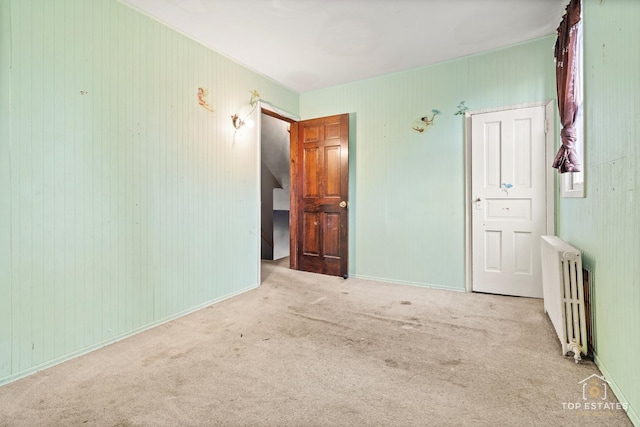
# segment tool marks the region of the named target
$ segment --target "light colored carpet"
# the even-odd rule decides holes
[[[263,262],[263,284],[257,289],[0,388],[0,426],[37,426],[176,426],[497,426],[632,425],[621,409],[579,411],[564,408],[566,403],[584,403],[581,380],[600,372],[591,361],[576,365],[571,358],[561,356],[558,340],[542,308],[542,300],[453,292],[353,279],[348,280],[288,270],[285,262]],[[610,390],[606,402],[616,402]],[[596,404],[596,398],[587,395],[588,401]]]

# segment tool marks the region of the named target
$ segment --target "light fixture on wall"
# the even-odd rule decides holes
[[[245,121],[242,119],[236,114],[235,113],[232,117],[231,115],[232,121],[232,123],[235,129],[238,130],[245,125]]]
[[[260,96],[257,90],[251,91],[251,96],[249,104],[246,108],[250,108],[250,111],[246,112],[240,112],[245,119],[241,118],[237,113],[231,116],[233,127],[237,130],[241,129],[243,126],[247,125],[247,127],[252,128],[254,123],[249,119],[251,115],[255,109],[259,101]]]

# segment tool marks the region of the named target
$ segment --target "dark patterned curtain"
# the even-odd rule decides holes
[[[561,132],[562,144],[555,158],[552,166],[558,169],[560,173],[571,172],[580,172],[581,167],[576,150],[576,130],[574,125],[578,106],[575,95],[576,87],[577,68],[576,53],[578,33],[578,26],[580,22],[581,0],[571,0],[567,7],[566,12],[557,30],[557,40],[555,46],[556,74],[556,80],[559,112],[562,128]]]

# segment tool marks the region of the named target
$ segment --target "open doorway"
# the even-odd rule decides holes
[[[290,256],[290,174],[290,120],[279,115],[263,109],[261,113],[260,145],[261,149],[261,260],[278,260]]]
[[[259,134],[261,151],[261,208],[260,212],[261,238],[261,260],[272,260],[288,258],[292,269],[348,278],[348,213],[349,163],[348,156],[349,134],[349,114],[344,114],[299,121],[262,108]]]

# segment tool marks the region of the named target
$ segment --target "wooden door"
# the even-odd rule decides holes
[[[349,118],[348,114],[339,115],[298,122],[296,126],[292,126],[292,143],[295,153],[292,157],[292,183],[296,184],[292,191],[291,229],[292,233],[292,268],[323,274],[348,277],[348,150]]]
[[[545,130],[545,107],[541,106],[473,115],[472,120],[472,258],[472,289],[476,291],[500,294],[542,298],[540,249],[540,238],[546,231]]]

